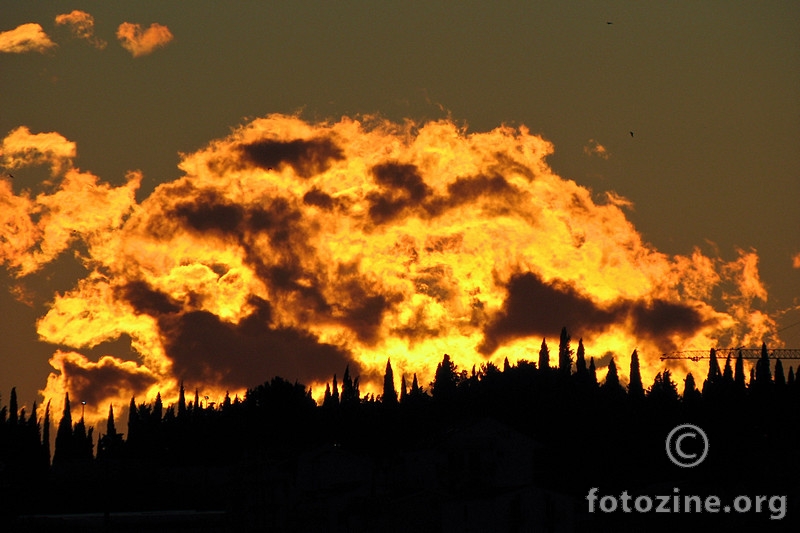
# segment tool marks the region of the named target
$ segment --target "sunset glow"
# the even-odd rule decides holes
[[[78,241],[87,255],[79,257],[89,273],[67,292],[56,294],[36,328],[43,341],[72,349],[54,353],[44,395],[57,411],[64,392],[88,400],[87,419],[104,418],[109,402],[124,406],[132,397],[151,398],[159,390],[166,403],[176,400],[179,381],[221,400],[276,375],[310,384],[319,398],[326,383],[349,363],[354,374],[361,375],[361,391],[378,395],[385,363],[390,356],[397,375],[416,373],[426,385],[445,352],[463,369],[489,362],[536,360],[543,337],[547,339],[555,366],[559,331],[566,325],[575,343],[582,336],[589,358],[614,354],[624,380],[631,351],[638,347],[645,383],[664,367],[658,356],[681,348],[750,345],[768,337],[776,343],[775,323],[758,309],[768,295],[759,277],[756,251],[740,251],[738,259],[729,263],[695,250],[691,256],[667,256],[644,242],[624,212],[632,204],[612,191],[594,191],[554,174],[545,161],[554,146],[525,128],[500,127],[486,133],[472,133],[452,121],[395,124],[372,116],[312,124],[295,116],[272,115],[252,121],[194,153],[182,155],[183,178],[160,185],[140,204],[133,199],[143,175],[131,171],[124,186],[114,188],[74,166],[75,146],[56,133],[34,134],[21,127],[2,141],[7,166],[51,165],[55,184],[50,192],[14,194],[8,180],[2,182],[3,260],[18,276],[31,275]],[[93,363],[80,350],[127,336],[139,359],[126,362],[113,354]]]

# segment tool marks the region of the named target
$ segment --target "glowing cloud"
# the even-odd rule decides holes
[[[134,58],[150,54],[157,49],[165,46],[173,39],[173,35],[166,26],[156,23],[151,24],[149,28],[143,30],[141,25],[125,22],[119,26],[116,34],[123,47],[130,51]]]
[[[37,164],[50,164],[54,177],[61,177],[56,190],[31,198],[29,193],[15,195],[8,180],[0,181],[0,260],[21,276],[34,272],[57,257],[73,243],[79,241],[89,244],[105,240],[109,230],[120,226],[124,218],[135,204],[135,192],[141,180],[140,173],[128,174],[126,185],[116,188],[98,182],[97,176],[72,168],[72,160],[76,155],[76,145],[56,132],[33,134],[24,126],[11,132],[2,142],[2,164],[8,168],[16,168]]]
[[[69,141],[61,135],[55,132],[32,134],[26,126],[21,126],[11,132],[3,139],[0,154],[3,166],[11,169],[40,164],[50,164],[53,175],[60,173],[64,167],[69,167],[76,156],[76,144]]]
[[[67,25],[74,36],[87,41],[99,49],[104,49],[107,44],[104,40],[99,38],[94,35],[94,19],[92,15],[83,11],[78,10],[74,10],[67,14],[61,14],[55,17],[56,24],[61,25]]]
[[[44,53],[57,46],[47,35],[39,24],[35,23],[29,23],[18,26],[14,29],[0,33],[0,52],[7,53],[20,53],[33,52]]]
[[[800,269],[800,253],[797,253],[792,259],[792,264],[793,268],[796,268]]]
[[[106,358],[96,365],[77,354],[56,353],[44,396],[54,398],[66,390],[102,401],[127,402],[130,394],[153,396],[158,389],[166,402],[175,401],[179,381],[219,399],[277,375],[314,386],[318,396],[329,378],[349,364],[353,375],[361,374],[362,392],[378,392],[388,356],[398,373],[417,372],[422,382],[432,379],[436,363],[448,352],[463,369],[489,361],[535,359],[543,336],[555,347],[561,327],[566,325],[574,339],[583,337],[588,356],[616,354],[622,380],[627,378],[627,356],[638,346],[645,382],[661,370],[660,353],[680,348],[748,344],[774,333],[774,322],[758,308],[767,293],[758,278],[757,255],[751,250],[730,263],[695,251],[689,256],[667,256],[647,245],[623,213],[629,203],[611,193],[605,203],[596,203],[590,190],[553,174],[545,161],[553,146],[524,128],[502,127],[486,133],[469,133],[449,121],[400,125],[373,118],[310,124],[296,117],[273,115],[250,122],[180,161],[184,177],[161,185],[138,206],[131,200],[138,178],[117,189],[98,184],[92,175],[68,172],[57,198],[1,197],[16,213],[61,206],[58,220],[42,216],[37,223],[21,215],[5,224],[28,239],[3,251],[9,257],[22,254],[36,266],[69,244],[74,234],[85,243],[84,264],[90,273],[69,292],[57,295],[36,328],[42,340],[79,350],[126,337],[139,361]],[[123,380],[126,397],[110,398],[109,375]],[[103,200],[77,196],[93,186]],[[79,213],[73,206],[95,206],[93,213]]]
[[[591,156],[595,156],[599,157],[603,159],[608,159],[610,155],[605,147],[595,140],[593,139],[589,139],[588,143],[584,146],[583,150],[586,155]]]

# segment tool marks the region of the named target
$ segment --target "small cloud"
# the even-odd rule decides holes
[[[584,153],[588,156],[596,156],[607,160],[610,156],[606,148],[594,139],[589,139],[588,144],[583,147]]]
[[[142,30],[142,25],[125,22],[119,26],[116,34],[123,47],[132,53],[133,57],[137,57],[150,54],[158,48],[162,47],[169,43],[173,38],[172,34],[166,26],[156,23],[151,24],[149,28]]]
[[[795,268],[800,269],[800,252],[793,257],[792,262],[793,268]]]
[[[58,15],[55,19],[56,25],[67,25],[74,36],[78,38],[86,40],[98,49],[104,49],[107,44],[105,40],[99,38],[94,35],[94,17],[88,13],[78,10],[73,10],[71,13]]]
[[[619,208],[625,208],[633,210],[634,205],[632,201],[625,197],[613,191],[606,191],[605,194],[607,203],[615,206]]]
[[[23,24],[12,30],[0,33],[0,52],[9,53],[17,53],[34,52],[43,53],[57,46],[47,35],[39,24],[35,23]]]
[[[5,167],[11,169],[40,164],[50,164],[53,175],[57,175],[65,167],[71,167],[72,161],[76,156],[76,145],[57,132],[51,132],[32,134],[26,126],[20,126],[8,134],[2,141],[0,148],[0,160]]]

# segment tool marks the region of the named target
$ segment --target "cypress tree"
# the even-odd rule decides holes
[[[15,387],[12,387],[11,391],[9,407],[9,412],[8,421],[11,426],[15,426],[19,423],[18,412],[19,410],[18,405],[17,396]]]
[[[434,381],[432,385],[432,394],[434,399],[443,400],[449,400],[453,398],[456,392],[458,381],[457,367],[451,360],[449,355],[445,354],[441,363],[437,365]]]
[[[617,392],[618,390],[622,390],[619,380],[616,364],[613,357],[612,357],[608,365],[606,378],[602,388],[611,392]]]
[[[579,341],[576,354],[576,374],[582,376],[586,374],[587,370],[585,356],[585,350],[581,337]]]
[[[792,366],[790,366],[789,369],[787,379],[787,387],[791,388],[795,383],[795,376],[794,371]]]
[[[199,389],[196,388],[195,392],[194,405],[194,412],[195,414],[199,413],[201,407],[199,395]]]
[[[53,466],[61,466],[71,462],[74,458],[74,444],[71,411],[68,391],[65,398],[63,414],[58,427],[55,442],[55,450],[53,458]]]
[[[187,410],[186,404],[184,384],[183,380],[181,380],[180,385],[179,391],[178,410],[178,418],[181,419],[185,418]]]
[[[358,383],[359,379],[357,376],[354,381],[350,376],[349,365],[347,363],[345,370],[342,383],[341,404],[344,405],[357,405],[360,400],[360,394],[358,388]]]
[[[686,375],[684,382],[684,389],[682,399],[685,402],[690,403],[698,401],[700,398],[700,393],[697,389],[696,385],[695,380],[691,372]]]
[[[128,438],[127,440],[129,444],[133,444],[135,442],[141,437],[139,429],[140,429],[140,423],[137,408],[134,397],[132,397],[129,406],[127,430],[128,432]]]
[[[744,391],[746,387],[745,378],[744,366],[743,361],[743,352],[739,348],[735,365],[734,380],[737,389]]]
[[[410,401],[419,401],[425,394],[424,390],[420,387],[418,383],[418,379],[416,374],[414,372],[411,386],[408,397]]]
[[[676,384],[671,378],[671,372],[666,368],[663,372],[656,375],[653,384],[650,389],[648,397],[651,401],[655,401],[661,404],[676,402],[679,398]]]
[[[42,449],[43,462],[49,467],[51,458],[50,439],[50,403],[49,399],[46,406],[43,426]]]
[[[549,363],[549,350],[546,343],[546,341],[543,337],[543,339],[539,354],[539,369],[546,370],[550,368]]]
[[[722,382],[728,385],[732,385],[734,382],[733,374],[733,370],[731,364],[731,356],[729,351],[726,358],[725,366],[722,375]]]
[[[568,376],[571,374],[572,356],[573,351],[570,347],[571,338],[567,331],[566,327],[562,327],[559,345],[559,373],[563,376]]]
[[[639,359],[637,350],[635,348],[631,356],[630,367],[630,379],[628,388],[628,392],[631,398],[638,400],[644,398],[644,390],[641,377]]]
[[[113,409],[113,405],[111,403],[109,406],[109,411],[107,423],[107,429],[106,434],[113,437],[117,435],[115,424]]]
[[[89,428],[88,433],[85,425],[85,421],[83,415],[75,425],[73,432],[73,441],[75,445],[75,458],[82,463],[90,463],[93,457],[93,442],[92,438],[93,434],[93,428]]]
[[[159,392],[158,392],[155,400],[154,405],[152,412],[152,420],[156,425],[160,423],[162,419],[163,413],[163,406],[161,397]]]
[[[383,404],[389,406],[395,406],[398,402],[397,393],[394,385],[393,376],[393,372],[389,358],[387,360],[386,368],[384,377],[382,401]]]
[[[780,359],[777,359],[775,366],[775,376],[774,381],[776,386],[783,388],[786,384],[786,380],[784,372],[782,363]]]
[[[326,387],[322,403],[323,407],[330,407],[331,403],[331,399],[332,397],[331,395],[330,384],[326,383]]]
[[[332,400],[334,405],[339,405],[340,401],[340,395],[339,393],[336,374],[335,373],[333,377],[332,394]]]
[[[716,383],[721,374],[718,361],[716,355],[716,350],[712,347],[710,351],[709,364],[709,369],[708,373],[707,382],[711,384]]]
[[[400,403],[404,403],[407,397],[408,392],[407,389],[407,384],[404,372],[401,377],[401,386],[400,397],[399,399]]]
[[[772,382],[772,376],[767,348],[765,343],[762,343],[761,356],[759,360],[757,361],[755,371],[755,386],[759,389],[767,389]],[[754,386],[752,382],[750,386]]]
[[[596,371],[596,367],[594,357],[591,357],[590,360],[588,372],[589,378],[589,383],[594,387],[599,387]]]

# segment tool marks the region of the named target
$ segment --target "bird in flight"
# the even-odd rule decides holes
[[[610,25],[614,23],[610,21],[607,21],[607,25]]]
[[[634,135],[634,132],[632,131],[629,132],[631,137],[635,136]]]

